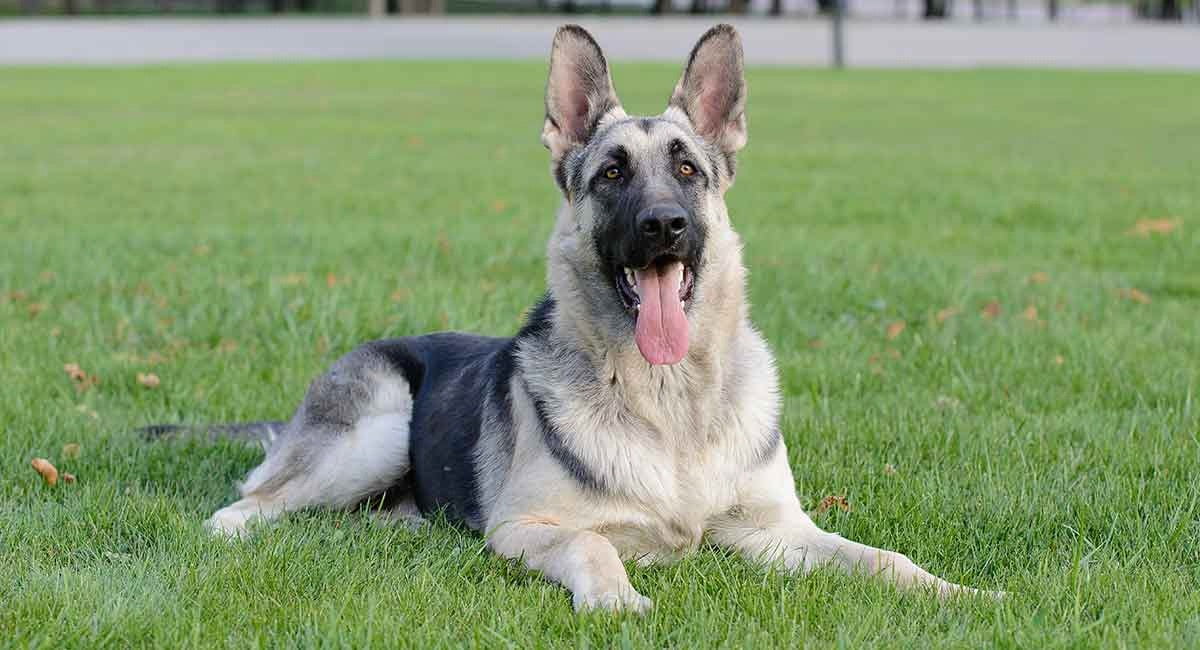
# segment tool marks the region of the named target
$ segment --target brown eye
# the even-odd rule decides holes
[[[613,166],[608,168],[604,171],[604,175],[607,179],[612,180],[618,179],[621,175],[620,168]]]
[[[682,162],[679,167],[679,173],[685,176],[691,176],[695,173],[695,169],[692,164],[687,162]]]

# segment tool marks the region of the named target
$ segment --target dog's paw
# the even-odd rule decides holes
[[[576,612],[604,611],[611,612],[629,612],[643,615],[653,607],[653,602],[648,598],[643,596],[630,586],[615,590],[583,592],[574,594],[573,603]]]
[[[245,513],[231,508],[223,508],[215,513],[205,522],[204,527],[212,536],[231,540],[243,539],[249,536],[248,521]]]

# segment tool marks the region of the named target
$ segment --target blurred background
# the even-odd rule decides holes
[[[0,0],[0,12],[7,14],[48,15],[68,14],[91,15],[188,14],[288,14],[473,14],[600,13],[617,15],[712,14],[757,15],[779,17],[809,17],[834,11],[836,0]],[[1122,22],[1139,20],[1196,21],[1196,0],[845,0],[846,11],[856,17],[873,19]]]
[[[1200,0],[0,0],[0,63],[146,63],[188,60],[421,59],[539,59],[545,55],[545,43],[559,23],[569,20],[600,30],[611,59],[673,62],[687,47],[702,23],[733,21],[746,37],[748,63],[883,67],[966,67],[977,66],[1159,68],[1200,69]]]

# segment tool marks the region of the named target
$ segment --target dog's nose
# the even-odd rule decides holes
[[[669,248],[674,245],[687,230],[689,220],[687,212],[680,206],[676,204],[660,204],[645,209],[638,216],[637,227],[645,243]]]

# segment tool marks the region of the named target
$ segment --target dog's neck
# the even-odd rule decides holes
[[[710,256],[697,283],[695,298],[688,315],[691,340],[688,353],[680,363],[669,366],[651,366],[640,354],[631,335],[626,338],[616,338],[598,321],[581,277],[552,276],[548,290],[556,305],[551,318],[552,337],[558,345],[572,348],[570,352],[582,355],[595,372],[595,380],[599,385],[626,386],[653,385],[659,389],[655,393],[687,392],[693,394],[700,390],[719,393],[726,382],[730,355],[739,343],[738,339],[745,332],[748,313],[744,290],[745,272],[741,259],[740,242],[734,232],[728,231],[730,240],[712,248],[724,252],[724,257]],[[552,252],[551,269],[563,275],[570,266],[555,259]]]

